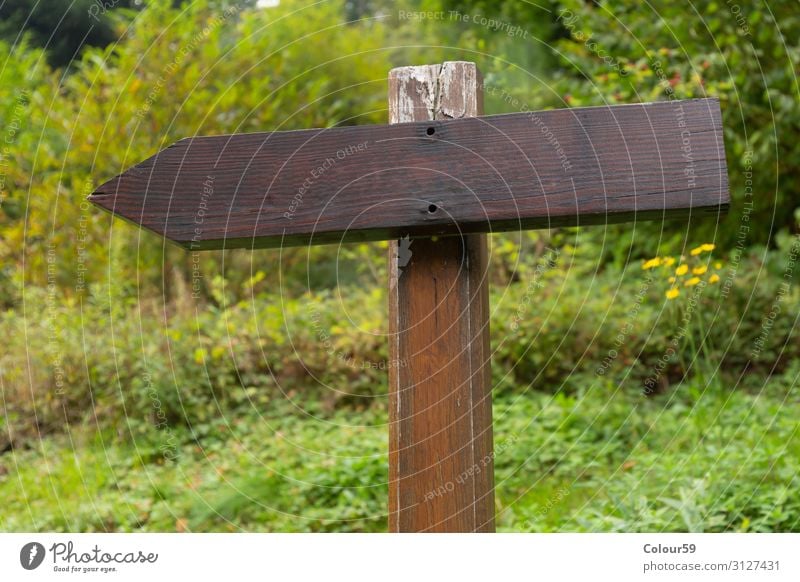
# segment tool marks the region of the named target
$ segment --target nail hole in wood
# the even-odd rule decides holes
[[[435,133],[435,128],[433,127],[428,127],[426,131],[427,135],[430,136],[434,135]]]
[[[437,205],[433,204],[430,204],[428,207],[428,212],[431,214],[435,213],[438,209]]]

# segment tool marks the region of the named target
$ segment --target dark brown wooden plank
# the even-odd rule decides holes
[[[188,248],[205,249],[243,247],[257,248],[449,234],[679,217],[725,211],[729,198],[719,103],[714,99],[693,100],[559,110],[382,126],[364,126],[184,139],[99,187],[89,200]]]
[[[489,335],[488,262],[486,234],[431,239],[422,238],[391,242],[389,256],[390,361],[397,364],[390,368],[389,529],[394,532],[494,532],[494,495]],[[475,63],[451,62],[438,65],[393,69],[388,85],[391,122],[434,118],[474,116],[482,112],[482,83]]]

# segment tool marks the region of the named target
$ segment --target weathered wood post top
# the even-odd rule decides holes
[[[494,531],[494,501],[486,235],[490,232],[654,219],[718,215],[727,209],[729,198],[720,109],[716,99],[697,99],[483,116],[482,79],[474,63],[451,62],[392,70],[389,80],[390,124],[185,138],[102,185],[88,198],[98,206],[189,249],[262,248],[390,239],[389,339],[392,362],[404,363],[390,368],[389,526],[391,531]]]

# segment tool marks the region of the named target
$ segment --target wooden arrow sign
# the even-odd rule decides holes
[[[720,111],[717,99],[692,100],[559,110],[397,124],[186,138],[100,186],[89,200],[105,209],[190,249],[259,248],[510,230],[676,217],[725,210],[729,200]]]
[[[390,125],[186,138],[101,186],[89,199],[97,205],[190,249],[258,248],[395,238],[389,246],[389,527],[391,531],[493,532],[494,498],[489,326],[488,247],[484,232],[717,214],[729,204],[720,110],[717,100],[707,99],[536,112],[482,117],[482,76],[473,62],[395,68],[389,75]],[[407,235],[415,237],[410,252],[396,242]],[[434,239],[431,235],[466,235]]]

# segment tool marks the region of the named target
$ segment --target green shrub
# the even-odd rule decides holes
[[[800,116],[800,95],[795,77],[800,47],[800,16],[793,1],[771,2],[769,7],[712,1],[687,13],[687,6],[666,0],[634,4],[617,0],[587,3],[580,0],[563,0],[555,10],[567,36],[556,45],[562,59],[561,73],[553,85],[568,106],[643,102],[669,99],[713,96],[720,98],[731,194],[733,198],[730,216],[723,224],[700,220],[691,226],[702,238],[732,249],[738,239],[740,226],[748,226],[746,245],[772,242],[772,237],[783,228],[796,228],[792,215],[799,204],[800,144],[787,136],[796,135]],[[654,254],[664,234],[657,225],[644,230],[631,252]],[[614,227],[615,239],[626,227]],[[612,247],[625,250],[624,241]]]

